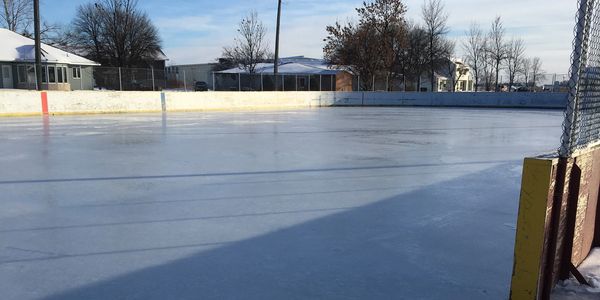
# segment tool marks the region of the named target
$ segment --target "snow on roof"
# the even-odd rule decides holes
[[[166,55],[162,50],[159,50],[155,53],[154,58],[154,59],[158,61],[165,60],[163,61],[168,61],[169,59]]]
[[[0,28],[0,57],[0,62],[35,62],[35,44],[34,40],[23,36],[7,29]],[[47,63],[57,63],[73,65],[82,65],[99,66],[100,64],[82,57],[59,49],[42,43],[42,62]]]
[[[334,75],[340,72],[341,70],[332,68],[320,59],[306,58],[302,56],[295,57],[283,58],[280,61],[278,73],[283,75],[288,74],[324,75]],[[274,70],[274,63],[259,63],[256,67],[256,74],[273,74]],[[240,67],[239,67],[217,72],[218,73],[226,73],[230,74],[245,73],[249,73]]]

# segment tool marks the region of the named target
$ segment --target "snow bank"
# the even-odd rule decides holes
[[[590,284],[591,287],[580,285],[576,279],[572,278],[564,282],[560,282],[557,288],[555,289],[551,298],[553,300],[576,300],[574,299],[583,300],[592,299],[596,300],[600,299],[600,248],[595,248],[590,255],[579,268],[580,271]]]

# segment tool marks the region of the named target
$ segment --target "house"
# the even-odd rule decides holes
[[[430,91],[434,90],[438,92],[472,92],[475,90],[473,76],[471,72],[470,67],[458,59],[453,59],[451,60],[447,60],[435,73],[435,84],[433,88],[430,82],[431,80],[428,75],[423,75],[421,78],[421,91]]]
[[[42,64],[42,80],[43,84],[42,89],[49,90],[69,91],[72,90],[91,90],[94,86],[93,68],[100,65],[95,62],[82,57],[45,44],[41,44]],[[0,74],[1,77],[0,88],[9,89],[36,89],[35,54],[35,42],[31,39],[9,30],[0,28]]]
[[[204,64],[171,65],[166,67],[166,76],[168,83],[166,84],[170,87],[176,87],[179,89],[187,89],[189,90],[194,89],[195,82],[206,82],[209,90],[214,90],[213,77],[213,70],[217,63],[206,63]]]
[[[309,58],[302,56],[297,56],[279,59],[278,73],[280,85],[279,90],[284,91],[353,91],[353,76],[349,72],[332,68],[321,59]],[[221,71],[214,72],[215,90],[220,91],[275,91],[274,63],[258,63],[253,74],[239,67]]]

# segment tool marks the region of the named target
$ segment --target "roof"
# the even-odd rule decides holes
[[[0,45],[0,61],[5,62],[35,62],[35,44],[34,40],[21,35],[7,29],[0,28],[0,39],[2,42]],[[99,66],[100,64],[72,53],[67,52],[46,44],[42,43],[42,63],[57,63],[73,65],[80,65]]]
[[[282,58],[280,61],[278,73],[283,75],[288,74],[292,74],[321,75],[333,75],[338,74],[341,70],[332,68],[321,59],[307,58],[300,56],[294,57]],[[274,74],[274,63],[260,63],[257,64],[255,73],[260,74]],[[218,73],[235,73],[233,74],[242,73],[249,73],[240,67],[239,67],[217,72]]]
[[[156,51],[153,58],[157,61],[168,61],[169,59],[166,55],[162,50],[157,50],[159,51]]]

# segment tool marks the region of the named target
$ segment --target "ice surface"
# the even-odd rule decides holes
[[[560,111],[409,108],[332,108],[328,109],[278,112],[76,116],[65,117],[0,119],[0,289],[2,299],[282,299],[311,298],[340,299],[506,299],[509,293],[522,158],[557,148],[562,118]]]

